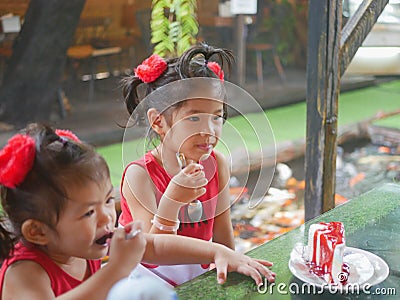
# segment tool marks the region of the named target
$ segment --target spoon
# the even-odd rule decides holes
[[[190,220],[195,223],[200,221],[203,211],[203,207],[201,201],[197,199],[194,200],[188,204],[187,209],[188,215]],[[185,156],[183,153],[177,152],[176,155],[179,166],[181,169],[185,168],[187,164]],[[213,148],[211,148],[208,153],[204,154],[200,157],[199,162],[204,161],[210,156],[212,149]]]

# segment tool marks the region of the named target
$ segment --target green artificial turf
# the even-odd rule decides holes
[[[273,144],[273,138],[268,126],[268,120],[276,142],[304,139],[306,135],[306,102],[301,102],[296,104],[270,109],[263,113],[255,113],[229,118],[224,127],[222,142],[218,147],[219,150],[226,154],[228,149],[232,151],[234,147],[244,147],[250,151],[255,151],[260,149],[267,144]],[[374,116],[379,112],[390,112],[400,109],[400,81],[393,81],[391,82],[382,84],[375,86],[343,93],[339,96],[338,113],[338,127],[353,124]],[[121,143],[99,148],[97,149],[106,159],[110,167],[112,183],[119,186],[124,163],[139,158],[143,152],[137,149],[143,149],[143,139],[124,143],[124,151]],[[398,117],[386,122],[396,122],[399,127],[400,122]],[[378,122],[385,122],[384,119]],[[124,153],[124,160],[122,157]]]

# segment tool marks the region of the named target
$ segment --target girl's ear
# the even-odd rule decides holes
[[[151,128],[161,137],[163,137],[165,134],[166,128],[166,124],[165,119],[155,108],[151,108],[147,111],[147,115]]]
[[[48,242],[48,226],[42,222],[33,219],[29,219],[25,221],[24,221],[22,225],[21,232],[25,239],[30,242],[35,244],[42,245],[46,245]]]

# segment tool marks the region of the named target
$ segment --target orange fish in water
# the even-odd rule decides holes
[[[354,187],[357,183],[365,179],[365,173],[361,172],[362,173],[359,173],[355,176],[350,179],[349,183],[350,187]]]

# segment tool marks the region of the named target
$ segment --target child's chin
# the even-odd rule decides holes
[[[97,251],[93,253],[94,255],[92,256],[97,256],[92,258],[93,259],[100,259],[108,255],[109,249],[109,245],[107,244],[103,244],[105,245],[96,245],[97,247]]]

